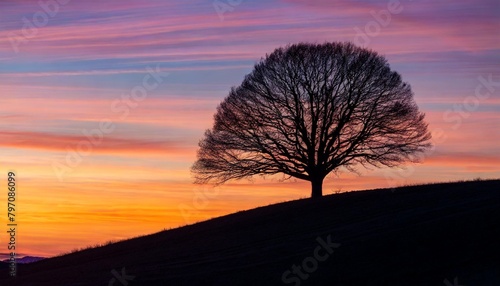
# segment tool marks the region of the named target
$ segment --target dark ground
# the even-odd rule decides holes
[[[18,277],[14,280],[7,278],[7,271],[1,270],[0,285],[32,285],[36,286],[55,285],[129,285],[184,285],[188,286],[203,285],[344,285],[385,285],[500,286],[500,180],[491,180],[406,187],[389,190],[376,190],[330,195],[315,201],[308,199],[279,204],[242,212],[184,227],[26,265],[18,265]],[[283,283],[282,276],[286,270],[293,271],[292,264],[301,265],[305,261],[310,273],[302,279],[292,272],[287,278],[295,277],[296,282]],[[326,259],[326,251],[316,239],[328,240],[328,236],[339,245]],[[126,275],[136,276],[133,280],[113,280],[113,268],[120,272],[124,267]],[[317,248],[319,257],[323,262],[313,258]]]

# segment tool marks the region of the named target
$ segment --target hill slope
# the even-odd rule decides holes
[[[500,180],[439,184],[399,188],[395,190],[377,190],[347,193],[327,196],[320,200],[299,200],[245,211],[180,228],[26,265],[19,265],[17,279],[11,280],[2,272],[0,285],[131,285],[360,285],[454,285],[455,276],[459,285],[500,285]],[[120,273],[124,267],[124,274],[136,277],[124,281]]]

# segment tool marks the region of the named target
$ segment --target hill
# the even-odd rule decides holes
[[[416,285],[500,285],[500,180],[448,183],[354,192],[330,195],[318,200],[305,199],[244,211],[191,225],[88,250],[18,266],[18,278],[10,280],[4,272],[0,278],[0,285],[93,285],[233,285],[403,285],[407,286]]]

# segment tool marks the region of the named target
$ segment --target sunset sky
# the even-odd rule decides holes
[[[343,170],[327,177],[323,193],[398,186],[407,184],[480,178],[500,178],[500,4],[498,0],[383,1],[313,0],[221,1],[203,0],[166,1],[94,1],[42,0],[43,7],[36,1],[0,1],[0,179],[6,190],[7,171],[15,171],[18,182],[18,254],[51,256],[89,245],[151,233],[242,210],[310,196],[309,182],[294,181],[280,182],[280,177],[232,182],[217,188],[192,185],[190,167],[196,158],[197,144],[206,129],[211,128],[215,109],[231,88],[240,84],[258,60],[278,47],[297,42],[349,41],[374,50],[385,56],[391,65],[411,85],[420,109],[425,112],[435,147],[422,158],[422,163],[410,165],[406,170],[374,169],[352,174]],[[6,203],[1,203],[0,254],[6,254]],[[0,202],[7,202],[7,191],[1,191]]]

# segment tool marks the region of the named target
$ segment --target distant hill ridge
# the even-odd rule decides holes
[[[29,256],[24,256],[24,257],[16,259],[16,263],[20,264],[24,264],[36,262],[41,260],[45,259],[45,257]],[[9,262],[9,259],[4,259],[3,262]]]
[[[478,181],[435,184],[344,193],[326,196],[319,200],[304,199],[257,208],[162,232],[19,266],[15,284],[3,271],[0,276],[0,285],[92,285],[123,285],[122,280],[129,285],[295,285],[406,285],[454,285],[455,278],[459,285],[500,285],[500,246],[500,180]]]

